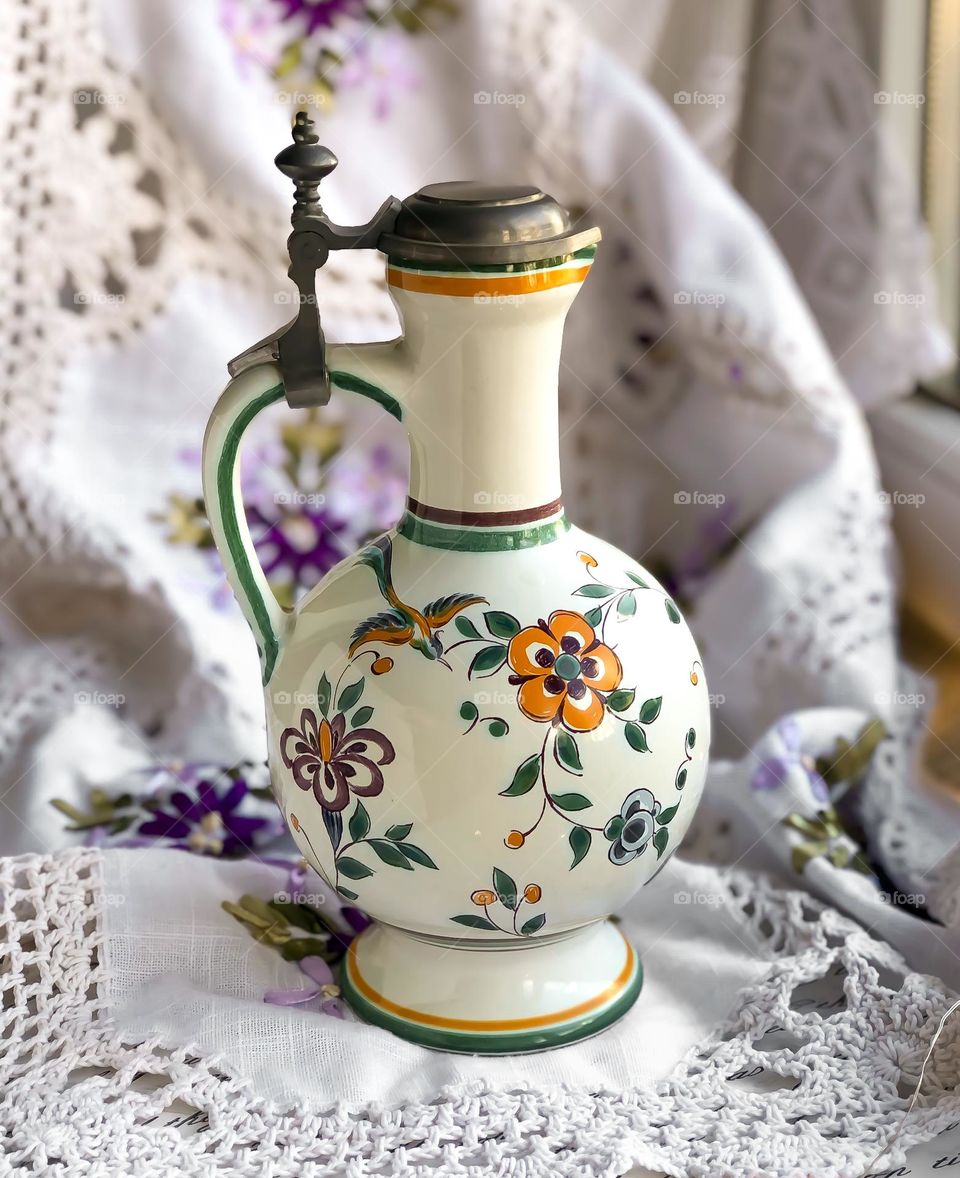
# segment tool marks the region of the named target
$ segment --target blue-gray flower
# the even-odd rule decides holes
[[[610,842],[608,856],[613,865],[624,865],[643,853],[654,834],[656,827],[655,821],[661,810],[661,804],[648,789],[642,788],[631,792],[624,801],[619,814],[609,820],[604,829],[604,835]]]

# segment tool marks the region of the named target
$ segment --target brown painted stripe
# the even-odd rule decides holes
[[[536,507],[514,511],[467,512],[451,509],[438,508],[423,504],[410,497],[407,502],[409,512],[423,520],[455,526],[490,528],[496,527],[521,525],[545,519],[557,514],[563,509],[562,498],[558,498],[551,502]]]
[[[624,939],[626,954],[625,964],[616,979],[602,991],[591,998],[571,1007],[548,1014],[513,1019],[491,1020],[461,1019],[429,1014],[394,1002],[378,992],[360,974],[357,959],[357,938],[351,943],[347,956],[347,966],[353,986],[369,1001],[378,1007],[415,1024],[459,1031],[492,1033],[518,1031],[555,1025],[591,1012],[614,1000],[629,983],[635,971],[636,959],[632,945]]]
[[[489,277],[478,277],[469,273],[464,276],[430,274],[387,267],[387,280],[389,285],[413,292],[461,297],[521,295],[530,294],[557,287],[583,282],[590,268],[590,264],[578,267],[562,267]]]

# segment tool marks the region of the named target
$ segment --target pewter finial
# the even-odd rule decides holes
[[[297,112],[292,130],[293,143],[284,148],[275,158],[275,163],[279,170],[295,182],[295,200],[291,220],[295,226],[302,216],[323,214],[318,193],[319,182],[337,167],[338,161],[336,156],[327,148],[319,144],[319,137],[313,120],[307,112],[302,110]]]

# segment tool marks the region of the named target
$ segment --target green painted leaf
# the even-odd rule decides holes
[[[583,859],[589,851],[592,841],[592,834],[589,829],[579,826],[573,826],[570,832],[568,841],[573,854],[573,859],[570,870],[576,867]]]
[[[660,827],[655,833],[652,840],[657,853],[657,859],[661,857],[666,849],[669,839],[669,831],[664,827]]]
[[[508,731],[508,725],[501,719],[498,718],[491,721],[488,726],[488,731],[492,737],[499,738],[505,735]]]
[[[687,735],[687,743],[688,747],[692,749],[695,745],[696,741],[696,732],[694,728],[689,728]]]
[[[317,690],[318,707],[324,716],[328,717],[330,701],[331,701],[332,689],[325,672],[319,682]]]
[[[351,727],[356,728],[364,726],[369,723],[374,711],[373,707],[366,706],[359,709],[354,714],[351,721]]]
[[[350,879],[357,880],[369,877],[374,874],[374,870],[358,860],[349,856],[342,855],[337,860],[337,866],[339,873]]]
[[[500,792],[500,796],[514,797],[521,796],[530,791],[538,779],[540,768],[540,754],[534,754],[521,763],[516,770],[510,785],[504,790]]]
[[[678,624],[682,621],[681,616],[676,606],[671,599],[665,597],[664,602],[667,615],[671,622]]]
[[[585,613],[584,616],[585,620],[594,628],[600,625],[602,618],[602,607],[595,607]]]
[[[341,693],[337,702],[338,711],[345,712],[352,708],[359,701],[364,689],[364,679],[361,677],[357,682],[345,688]]]
[[[460,615],[455,620],[455,626],[461,635],[467,638],[474,639],[479,639],[482,637],[476,627],[467,617]]]
[[[491,673],[498,669],[504,662],[506,658],[506,647],[498,644],[486,646],[480,649],[474,657],[468,671],[468,677],[480,672],[487,672]]]
[[[606,598],[612,595],[615,591],[615,589],[607,585],[591,582],[580,587],[574,591],[573,595],[589,598]]]
[[[604,836],[610,841],[616,840],[621,834],[624,824],[624,818],[620,815],[615,815],[608,820],[604,827],[603,832]]]
[[[574,772],[582,772],[582,765],[576,740],[570,733],[560,729],[557,736],[555,748],[559,760],[565,767]]]
[[[511,614],[501,611],[486,611],[483,616],[488,629],[494,637],[508,640],[515,636],[521,629],[520,622]]]
[[[336,890],[339,895],[349,900],[358,900],[358,894],[342,886],[338,886]]]
[[[626,575],[632,581],[641,588],[648,588],[647,583],[641,578],[635,574],[628,571]]]
[[[460,717],[465,721],[472,724],[477,719],[479,714],[478,709],[472,701],[464,701],[461,705],[459,711]]]
[[[349,834],[352,841],[357,842],[365,838],[370,829],[370,822],[369,815],[359,798],[348,825]]]
[[[676,777],[676,788],[683,789],[685,785],[687,777],[687,768],[681,768]]]
[[[521,927],[520,931],[522,936],[529,936],[537,932],[543,927],[546,922],[546,916],[543,914],[538,914],[525,922]]]
[[[662,811],[656,820],[658,824],[664,826],[670,823],[675,816],[679,808],[679,802],[674,805]]]
[[[402,851],[400,845],[386,839],[370,839],[368,844],[382,861],[388,865],[406,870],[414,870]]]
[[[495,931],[497,926],[488,919],[474,914],[465,914],[450,918],[452,921],[467,927],[489,931]]]
[[[630,591],[622,596],[619,600],[617,606],[618,614],[625,618],[634,615],[636,611],[636,599],[634,591]]]
[[[631,707],[635,698],[635,690],[631,689],[621,689],[610,694],[606,700],[607,707],[616,712],[623,712]]]
[[[430,856],[418,846],[407,843],[400,843],[398,845],[401,852],[412,862],[431,869],[437,870],[437,866]]]
[[[592,807],[592,802],[582,794],[575,792],[567,792],[569,793],[555,794],[551,794],[551,801],[560,809],[566,811],[577,811]]]
[[[387,838],[396,842],[400,842],[407,838],[412,828],[412,823],[404,823],[390,826],[386,832]]]
[[[645,732],[637,723],[631,721],[625,725],[624,730],[625,737],[629,745],[635,750],[639,752],[648,752],[649,748]]]
[[[494,888],[501,902],[504,906],[513,910],[517,908],[517,885],[511,876],[503,870],[495,867],[493,871],[493,878]]]
[[[641,707],[639,715],[640,722],[646,724],[653,723],[658,717],[660,713],[662,704],[662,696],[646,700]]]

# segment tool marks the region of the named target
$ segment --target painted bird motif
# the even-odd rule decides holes
[[[351,659],[363,645],[376,642],[391,645],[409,645],[430,661],[438,661],[450,669],[450,664],[443,658],[444,648],[439,631],[462,611],[475,604],[487,604],[487,598],[466,594],[453,594],[437,599],[419,610],[402,601],[392,585],[392,540],[383,535],[361,553],[359,560],[374,571],[382,595],[391,607],[368,618],[353,631],[349,652]]]

